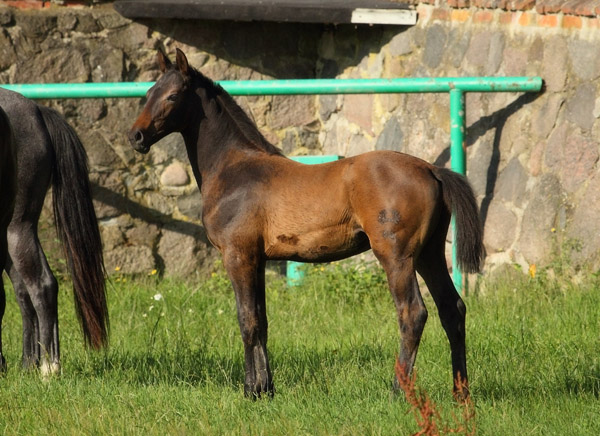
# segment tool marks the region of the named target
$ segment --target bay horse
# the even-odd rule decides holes
[[[105,276],[101,239],[91,196],[86,153],[77,134],[58,112],[38,104],[15,92],[0,88],[0,105],[6,112],[13,128],[18,165],[17,174],[17,190],[14,211],[7,233],[9,258],[5,268],[13,285],[23,319],[23,339],[22,364],[25,368],[40,367],[43,376],[60,372],[60,354],[58,324],[58,283],[49,266],[38,237],[37,227],[46,194],[51,184],[55,223],[73,283],[75,307],[86,345],[96,349],[107,344],[108,314],[106,301]],[[2,302],[5,297],[2,291]]]
[[[478,272],[484,256],[481,225],[476,200],[466,179],[453,171],[436,167],[415,157],[393,151],[376,151],[320,165],[305,165],[288,159],[262,135],[251,120],[224,89],[189,65],[185,54],[178,48],[174,65],[160,49],[157,58],[162,75],[148,92],[145,106],[127,136],[136,152],[147,153],[154,143],[174,131],[182,134],[193,171],[203,198],[202,218],[209,240],[220,252],[234,290],[245,359],[244,394],[254,397],[273,394],[274,390],[267,350],[267,315],[265,301],[265,264],[267,260],[289,260],[305,262],[321,262],[341,259],[372,249],[385,271],[396,309],[402,339],[397,364],[408,375],[412,370],[427,314],[419,289],[415,270],[423,277],[435,302],[450,343],[455,386],[463,386],[457,394],[465,399],[468,395],[465,343],[465,306],[450,278],[445,259],[445,242],[452,211],[456,218],[458,263],[465,272]]]

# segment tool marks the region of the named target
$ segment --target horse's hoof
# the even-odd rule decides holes
[[[269,399],[274,397],[274,388],[272,384],[268,388],[254,387],[250,387],[246,385],[244,387],[244,393],[245,397],[252,399],[254,401],[263,398],[269,398]]]
[[[56,362],[43,362],[40,366],[40,372],[42,379],[47,380],[55,376],[60,375],[61,369],[60,364]]]

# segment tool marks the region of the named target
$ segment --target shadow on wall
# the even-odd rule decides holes
[[[507,106],[497,111],[490,115],[481,117],[475,122],[466,128],[465,142],[467,147],[474,145],[478,139],[491,129],[495,129],[493,142],[491,156],[487,170],[486,184],[483,199],[480,206],[480,220],[485,227],[490,204],[494,197],[494,192],[499,172],[498,172],[501,159],[500,145],[503,129],[509,117],[516,113],[524,106],[534,101],[543,94],[543,91],[538,93],[524,93]],[[450,161],[450,148],[446,147],[435,160],[433,164],[439,166],[444,166]]]
[[[205,244],[210,245],[204,227],[197,224],[173,218],[171,215],[164,214],[154,209],[149,208],[138,203],[125,196],[111,190],[96,183],[91,183],[94,199],[128,214],[132,217],[154,224],[160,224],[164,229],[191,236],[198,239]]]
[[[348,67],[358,65],[364,57],[371,53],[376,53],[397,34],[409,28],[405,26],[386,26],[314,24],[299,23],[251,22],[200,20],[177,20],[139,19],[138,23],[180,42],[216,56],[227,61],[275,78],[288,79],[334,78]]]

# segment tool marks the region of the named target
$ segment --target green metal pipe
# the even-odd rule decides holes
[[[301,267],[301,262],[288,261],[286,264],[286,272],[287,282],[289,286],[297,286],[301,283],[305,274]],[[342,156],[334,155],[315,155],[313,156],[293,156],[291,159],[304,164],[318,164],[336,161],[340,159]]]
[[[224,81],[216,82],[224,87],[226,91],[233,95],[291,95],[324,94],[383,93],[430,93],[449,92],[453,90],[460,90],[464,92],[517,92],[540,91],[543,80],[539,77],[489,77],[467,78],[407,78],[385,79],[312,79],[245,81]],[[136,98],[143,97],[154,82],[118,82],[114,83],[16,84],[0,86],[20,93],[29,98],[38,99],[67,98]]]
[[[450,146],[451,164],[451,169],[459,174],[466,175],[466,152],[464,144],[465,122],[465,96],[463,90],[454,89],[450,91],[450,132],[451,142]],[[458,264],[456,237],[457,234],[454,215],[451,222],[452,236],[452,276],[454,284],[458,292],[462,293],[466,284]]]

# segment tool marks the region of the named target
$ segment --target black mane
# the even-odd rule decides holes
[[[214,95],[218,100],[223,108],[237,127],[242,137],[255,147],[270,154],[282,155],[281,150],[276,147],[267,140],[258,129],[255,124],[246,113],[223,88],[223,87],[204,75],[196,69],[190,67],[190,75],[194,81],[207,91],[209,95]]]

